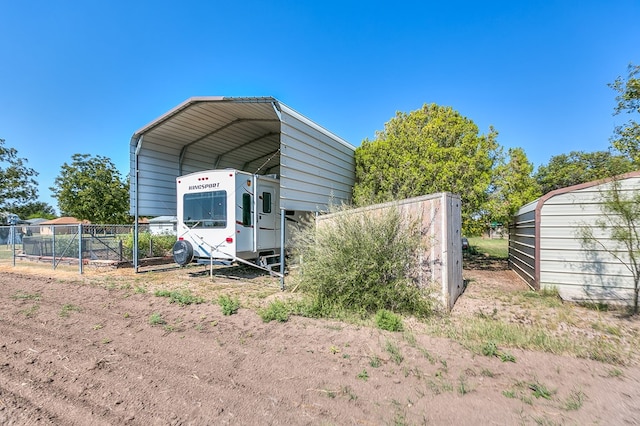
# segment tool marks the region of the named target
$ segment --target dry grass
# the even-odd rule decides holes
[[[569,303],[563,303],[554,292],[532,292],[513,276],[503,275],[512,273],[499,265],[495,268],[464,272],[470,284],[451,315],[434,317],[419,328],[432,335],[448,337],[479,353],[488,342],[494,342],[499,349],[520,348],[593,359],[618,365],[628,364],[636,359],[634,348],[640,347],[640,318],[627,316],[623,311],[600,311]],[[77,265],[61,265],[54,271],[49,263],[18,261],[15,267],[0,263],[0,271],[40,275],[63,281],[69,281],[84,285],[123,290],[125,295],[140,293],[142,288],[151,295],[159,290],[172,291],[189,289],[194,296],[202,298],[207,303],[218,303],[219,296],[227,296],[238,300],[242,307],[259,311],[275,300],[297,300],[302,296],[289,288],[281,292],[279,280],[247,267],[216,267],[211,278],[208,267],[194,265],[179,269],[169,265],[164,269],[136,274],[132,269],[120,269],[85,267],[83,275],[79,275]]]

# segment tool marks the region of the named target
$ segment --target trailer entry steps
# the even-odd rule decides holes
[[[269,255],[263,255],[259,257],[259,266],[266,270],[270,271],[270,274],[278,276],[283,276],[279,273],[275,273],[274,268],[277,268],[278,272],[280,272],[280,265],[281,267],[280,258],[280,254],[271,254]]]

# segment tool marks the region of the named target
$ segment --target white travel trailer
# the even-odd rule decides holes
[[[279,181],[275,175],[257,175],[233,169],[222,169],[197,172],[176,178],[177,208],[177,233],[178,239],[173,250],[174,260],[182,266],[192,262],[206,263],[256,260],[264,266],[268,266],[271,259],[277,259],[281,244],[280,240],[281,214],[279,203]],[[297,222],[299,218],[293,211],[283,211],[290,222]]]

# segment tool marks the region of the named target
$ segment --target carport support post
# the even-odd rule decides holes
[[[134,178],[134,224],[133,247],[133,260],[134,272],[138,274],[139,264],[138,252],[139,236],[139,191],[139,154],[142,146],[144,135],[140,135],[137,141],[134,160],[135,161],[134,168],[135,173]]]
[[[16,232],[14,220],[12,218],[11,224],[10,233],[12,244],[11,242],[12,252],[13,265],[15,268],[16,264]]]
[[[285,236],[286,210],[281,209],[281,221],[280,225],[281,227],[280,244],[281,248],[280,259],[280,270],[281,274],[280,281],[281,290],[284,291],[285,286],[284,282],[285,260]]]
[[[83,230],[82,228],[82,224],[81,222],[78,226],[78,236],[79,234],[78,246],[79,254],[78,252],[79,266],[79,273],[82,274],[83,272],[83,267],[82,248],[82,244],[83,240],[82,239],[83,235],[82,234]]]
[[[52,237],[52,266],[55,271],[56,268],[56,253],[55,249],[56,245],[56,226],[51,224],[50,229],[51,227]]]

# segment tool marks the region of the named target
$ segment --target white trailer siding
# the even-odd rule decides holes
[[[602,229],[597,225],[603,221],[607,223],[603,210],[603,198],[607,191],[611,189],[612,180],[587,183],[553,191],[520,210],[515,219],[511,235],[531,234],[530,220],[532,212],[535,225],[533,229],[533,279],[530,279],[531,271],[528,267],[526,276],[519,270],[523,254],[516,252],[518,244],[510,242],[509,258],[511,267],[536,288],[557,288],[562,298],[568,300],[584,300],[617,303],[623,301],[630,302],[634,286],[633,275],[626,265],[628,261],[628,255],[622,246],[610,238],[612,226]],[[640,171],[630,173],[616,178],[624,197],[640,191]],[[594,246],[585,245],[582,234],[585,229],[591,230],[598,244]],[[523,223],[527,223],[528,228],[524,228]]]

